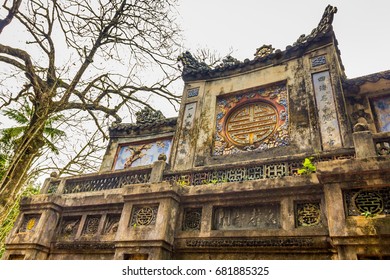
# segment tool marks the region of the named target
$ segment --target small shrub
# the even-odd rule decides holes
[[[308,175],[312,173],[316,172],[316,167],[313,163],[312,160],[315,158],[313,157],[307,157],[306,159],[305,157],[303,164],[302,163],[302,168],[298,169],[298,174],[301,175]]]

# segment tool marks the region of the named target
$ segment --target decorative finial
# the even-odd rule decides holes
[[[136,123],[139,124],[152,124],[157,122],[162,121],[166,119],[164,115],[159,110],[157,111],[154,110],[149,107],[144,107],[142,110],[135,113],[136,117]]]
[[[192,72],[193,70],[197,71],[204,70],[209,70],[210,68],[207,64],[203,62],[199,62],[189,51],[186,51],[179,56],[177,60],[181,62],[183,67],[183,73]]]
[[[272,53],[274,52],[275,48],[272,48],[272,45],[265,45],[265,44],[259,48],[257,48],[255,53],[254,56],[257,57],[261,58],[267,56]]]
[[[294,44],[294,46],[298,45],[303,44],[316,37],[322,34],[324,34],[328,32],[331,28],[335,12],[336,14],[337,12],[337,7],[334,7],[330,5],[329,4],[326,8],[318,25],[310,34],[306,36],[305,34],[301,35],[298,39]]]

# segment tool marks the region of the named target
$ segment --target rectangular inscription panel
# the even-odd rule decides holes
[[[185,105],[184,113],[183,118],[181,136],[179,141],[179,145],[177,151],[177,156],[176,160],[183,163],[187,161],[188,160],[191,149],[191,132],[194,126],[194,123],[197,103],[193,102]],[[183,166],[183,164],[180,165]]]
[[[342,144],[337,114],[336,107],[330,78],[328,70],[320,73],[313,74],[313,81],[319,119],[320,131],[321,131],[322,145],[324,150],[330,150],[340,148]]]
[[[236,207],[218,207],[214,209],[213,222],[213,229],[218,230],[229,230],[252,229],[276,229],[280,227],[280,217],[279,204],[274,204],[254,205],[250,206]]]

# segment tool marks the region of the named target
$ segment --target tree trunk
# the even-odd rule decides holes
[[[15,202],[18,194],[24,185],[28,177],[28,172],[34,159],[38,156],[39,150],[44,146],[43,135],[43,130],[45,122],[45,118],[32,118],[36,120],[31,123],[28,130],[24,134],[20,143],[16,149],[9,166],[0,184],[0,225],[8,215],[9,210]]]

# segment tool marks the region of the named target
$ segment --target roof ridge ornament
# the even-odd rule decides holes
[[[272,45],[265,45],[265,44],[259,48],[257,48],[255,54],[253,55],[257,58],[258,57],[260,58],[265,57],[274,52],[275,48],[272,47]]]
[[[166,118],[162,113],[161,111],[157,110],[157,111],[152,109],[152,108],[145,106],[143,109],[135,113],[136,117],[136,123],[139,124],[153,124],[162,121],[166,120]]]
[[[294,44],[294,46],[298,45],[303,44],[317,37],[318,36],[326,33],[331,29],[334,16],[335,13],[337,13],[337,7],[334,7],[330,5],[329,4],[326,8],[318,25],[310,34],[306,36],[305,34],[301,35],[298,39]]]
[[[177,60],[181,62],[183,67],[183,74],[191,73],[193,71],[198,72],[196,71],[209,70],[211,69],[207,64],[203,62],[199,62],[189,51],[186,51],[179,56]]]

